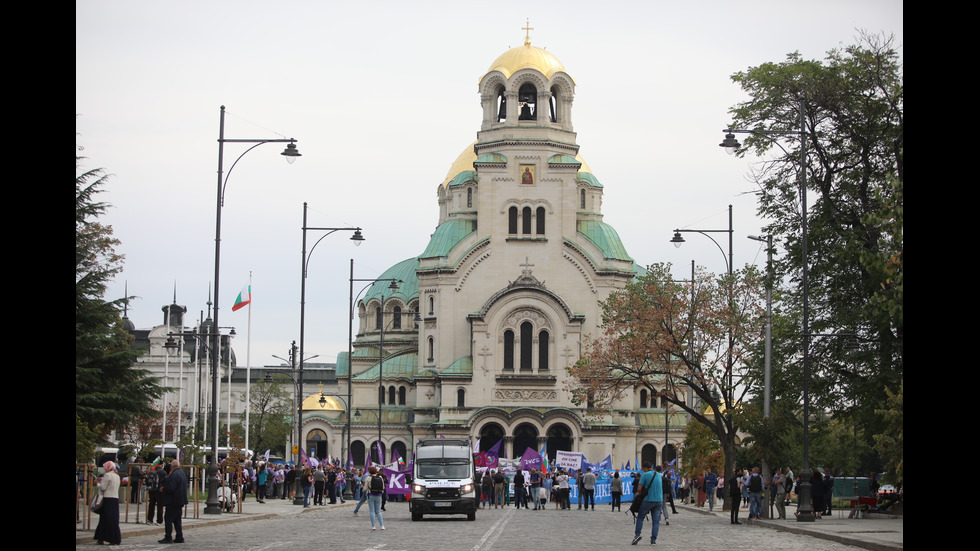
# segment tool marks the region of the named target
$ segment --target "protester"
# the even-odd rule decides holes
[[[365,488],[369,494],[368,499],[369,514],[371,522],[372,530],[376,530],[375,519],[377,520],[381,530],[385,530],[382,512],[382,497],[384,493],[385,482],[374,465],[369,468],[369,476],[365,477]]]
[[[178,460],[172,460],[171,465],[171,471],[164,482],[162,490],[165,510],[165,537],[157,543],[184,543],[182,528],[182,509],[188,502],[187,491],[188,481],[185,473],[181,468]]]
[[[268,472],[265,463],[259,465],[259,470],[257,474],[257,486],[256,499],[258,503],[265,503],[264,499],[265,499],[266,490],[268,479]]]
[[[527,509],[527,504],[525,498],[525,479],[522,472],[519,468],[514,476],[513,482],[514,482],[515,508],[520,509],[523,503],[524,508]]]
[[[582,480],[580,488],[580,492],[584,490],[585,496],[579,501],[583,501],[585,506],[585,510],[589,510],[590,504],[594,512],[595,502],[594,496],[595,492],[596,476],[592,472],[591,468],[587,468],[586,473],[582,476]]]
[[[494,502],[493,497],[494,484],[493,483],[493,470],[489,470],[483,474],[482,482],[483,488],[482,487],[483,499],[487,509],[491,508]]]
[[[611,480],[610,478],[611,507],[611,511],[621,511],[622,484],[623,480],[620,478],[620,474],[618,470],[616,470]]]
[[[93,537],[101,545],[105,543],[112,545],[121,545],[121,533],[119,523],[119,502],[120,478],[117,472],[116,464],[111,461],[107,461],[102,465],[105,472],[98,484],[98,489],[102,496],[102,508],[99,513],[100,517]]]
[[[540,498],[542,483],[542,477],[536,468],[532,468],[529,475],[530,480],[529,481],[531,498],[534,504],[533,510],[537,510],[541,507]]]
[[[632,545],[636,545],[642,538],[642,530],[645,516],[651,514],[651,544],[657,544],[663,496],[663,485],[660,473],[652,470],[650,461],[645,461],[642,465],[643,474],[639,481],[639,487],[647,490],[643,498],[637,515]]]
[[[146,525],[162,525],[163,521],[164,507],[162,501],[162,486],[164,479],[162,462],[150,467],[147,473],[144,480],[147,496]],[[154,516],[157,518],[154,523]]]

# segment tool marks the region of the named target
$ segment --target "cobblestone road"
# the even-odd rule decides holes
[[[122,547],[129,549],[167,549],[174,551],[201,549],[252,551],[287,549],[309,549],[347,551],[525,551],[529,549],[553,551],[600,551],[608,549],[630,549],[633,530],[632,517],[603,508],[591,511],[547,509],[543,511],[506,509],[479,510],[476,521],[467,521],[464,516],[427,517],[420,522],[412,522],[406,503],[389,503],[385,514],[385,531],[371,531],[366,504],[355,517],[350,507],[313,509],[303,513],[262,520],[196,527],[185,532],[187,543],[176,546],[156,543],[163,534],[125,538]],[[793,534],[748,525],[732,526],[726,516],[682,510],[678,515],[672,515],[669,526],[662,523],[657,547],[692,551],[747,550],[814,551],[855,549],[849,546],[808,536]],[[637,548],[649,547],[649,525],[647,521],[643,539]]]

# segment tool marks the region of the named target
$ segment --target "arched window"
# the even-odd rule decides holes
[[[382,309],[377,306],[375,314],[376,315],[375,328],[377,330],[381,330],[383,321]]]
[[[537,111],[536,107],[537,95],[537,91],[534,85],[529,83],[525,83],[520,87],[518,97],[519,115],[518,120],[537,120]]]
[[[389,398],[388,403],[394,405],[396,402],[396,387],[394,386],[390,386],[388,392],[388,396]]]
[[[586,207],[586,192],[584,188],[580,190],[580,209],[585,209]]]
[[[549,340],[550,336],[547,330],[543,330],[539,333],[538,344],[538,371],[549,371],[549,366],[548,360],[549,356]]]
[[[430,336],[427,340],[427,345],[428,353],[427,360],[431,362],[434,360],[434,338]]]
[[[406,405],[407,391],[406,386],[400,386],[398,392],[398,405]]]
[[[472,208],[472,188],[467,188],[467,208]]]
[[[497,100],[498,106],[496,121],[500,122],[506,119],[506,104],[505,89],[502,85],[498,86],[497,93],[498,95]]]
[[[550,107],[550,117],[552,123],[558,122],[558,117],[557,112],[559,97],[559,92],[557,87],[553,87],[551,90]]]
[[[532,211],[530,207],[524,207],[522,211],[522,233],[526,235],[531,234],[532,222]]]
[[[383,388],[379,388],[379,403],[381,404],[385,404],[385,396],[386,394],[384,388],[382,387]]]
[[[520,329],[520,336],[521,340],[520,347],[520,372],[532,371],[532,355],[533,333],[533,327],[531,323],[526,321],[521,324]]]
[[[434,312],[434,297],[430,296],[429,299],[429,314],[433,314]]]
[[[640,391],[640,408],[643,409],[647,408],[648,392],[645,388]]]
[[[545,235],[545,211],[544,207],[538,207],[536,211],[536,233],[539,235]]]
[[[398,305],[393,308],[393,329],[401,329],[401,309]]]
[[[457,408],[461,408],[465,407],[465,390],[461,388],[457,390]]]
[[[518,210],[516,206],[513,206],[508,209],[508,234],[517,234],[518,230]]]
[[[506,330],[504,333],[504,360],[503,371],[514,371],[514,346],[515,336],[513,330]]]

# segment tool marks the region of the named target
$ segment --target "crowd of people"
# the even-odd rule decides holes
[[[651,520],[651,543],[656,543],[661,519],[668,526],[670,514],[677,514],[674,501],[710,509],[728,500],[731,524],[742,524],[738,519],[740,509],[747,508],[749,519],[763,518],[765,489],[779,519],[786,519],[786,507],[799,484],[790,468],[778,468],[765,480],[759,468],[738,469],[729,477],[720,476],[708,469],[694,477],[675,476],[668,465],[654,467],[645,461],[641,471],[621,476],[619,470],[612,471],[609,481],[611,511],[621,511],[624,482],[631,485],[633,502],[628,509],[635,515],[634,545],[641,539],[644,520],[648,515]],[[220,485],[241,503],[251,494],[257,503],[265,503],[267,499],[295,500],[298,492],[304,507],[343,503],[347,486],[357,504],[352,512],[357,515],[362,505],[368,503],[372,530],[385,529],[383,514],[388,500],[406,500],[404,495],[387,495],[388,481],[381,469],[344,469],[338,465],[322,463],[314,467],[246,461],[238,465],[222,465],[219,474]],[[93,538],[100,544],[120,544],[119,497],[121,484],[129,483],[131,501],[146,500],[146,523],[165,526],[164,543],[182,543],[181,510],[187,503],[188,479],[177,460],[157,462],[143,470],[131,467],[127,477],[121,478],[116,464],[110,460],[103,465],[104,474],[98,479],[98,489],[102,499],[99,522]],[[572,510],[571,489],[577,487],[577,510],[594,511],[597,477],[591,468],[575,470],[558,468],[552,471],[541,469],[511,472],[500,469],[478,470],[475,482],[480,509],[510,507],[543,510],[551,504],[557,510]],[[831,474],[815,468],[810,481],[810,492],[814,515],[818,518],[831,513],[834,480]]]

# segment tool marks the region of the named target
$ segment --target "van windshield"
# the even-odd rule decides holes
[[[428,479],[457,479],[468,478],[470,475],[470,468],[469,463],[449,460],[429,460],[431,461],[417,462],[418,477]]]

